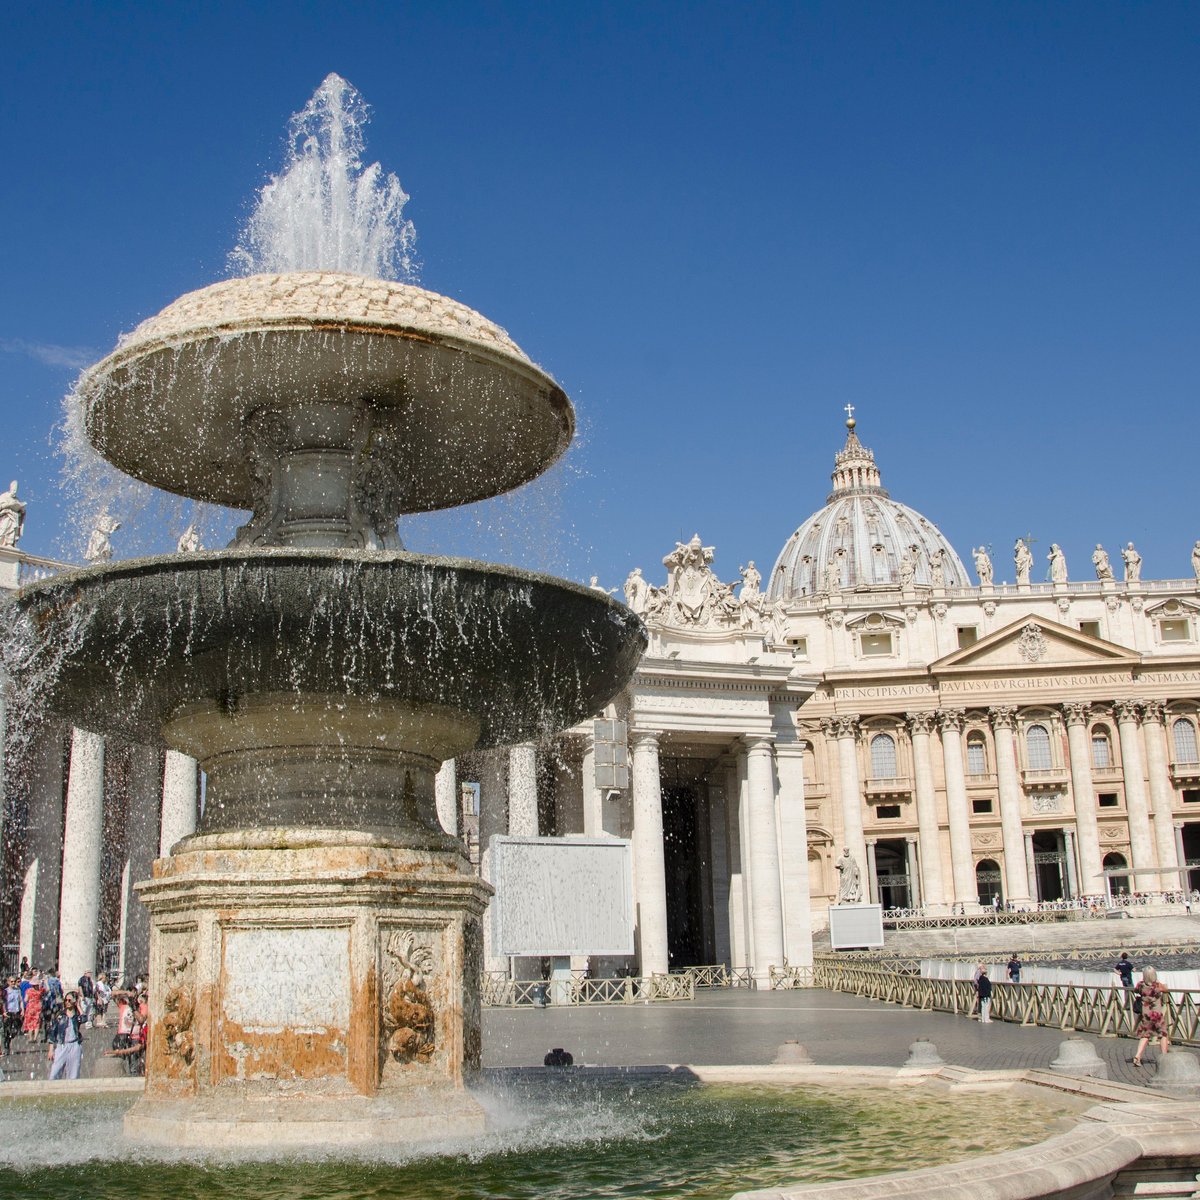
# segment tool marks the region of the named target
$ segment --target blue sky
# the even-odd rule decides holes
[[[498,322],[560,380],[577,405],[582,437],[565,468],[526,496],[414,525],[410,548],[457,549],[619,584],[633,564],[660,580],[659,558],[695,530],[716,547],[723,577],[752,557],[766,573],[789,533],[824,500],[848,401],[894,495],[939,523],[965,559],[980,540],[995,546],[998,579],[1012,579],[1012,538],[1031,530],[1039,558],[1060,541],[1076,576],[1089,577],[1092,545],[1136,541],[1149,578],[1186,576],[1197,514],[1197,280],[1200,276],[1200,5],[856,3],[826,4],[384,4],[8,5],[3,14],[3,285],[0,289],[0,476],[18,476],[31,507],[23,547],[35,553],[79,552],[58,541],[64,510],[49,433],[75,367],[110,350],[117,336],[182,293],[218,279],[257,188],[281,162],[287,121],[331,69],[353,81],[375,109],[366,147],[410,192],[424,286],[458,297]]]

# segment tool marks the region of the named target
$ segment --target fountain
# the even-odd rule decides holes
[[[481,919],[489,892],[435,818],[434,775],[443,761],[472,749],[526,740],[566,727],[599,709],[626,681],[646,644],[641,624],[627,609],[593,590],[518,569],[408,553],[399,544],[397,518],[492,497],[538,477],[568,448],[574,416],[566,395],[499,328],[462,304],[418,287],[324,266],[319,251],[312,269],[253,274],[191,292],[139,326],[81,379],[76,391],[85,436],[108,462],[147,485],[251,513],[229,548],[105,563],[28,586],[16,601],[5,664],[18,687],[37,684],[40,702],[81,728],[185,751],[208,774],[203,819],[139,888],[151,916],[151,1029],[145,1094],[125,1120],[132,1138],[175,1145],[291,1145],[416,1139],[482,1130],[484,1113],[463,1084],[480,1055]],[[359,221],[361,190],[334,208],[338,221]],[[336,143],[352,174],[358,158],[352,136]],[[382,240],[372,262],[386,261],[398,243]]]

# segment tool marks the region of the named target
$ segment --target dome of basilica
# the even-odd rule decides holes
[[[952,588],[972,586],[965,567],[952,546],[937,527],[918,512],[890,498],[882,484],[872,451],[863,446],[856,435],[853,416],[847,420],[848,435],[843,449],[836,455],[832,489],[825,507],[808,518],[785,543],[769,579],[768,598],[773,601],[806,598],[835,589],[897,588],[911,565],[913,583],[916,587],[939,585]]]

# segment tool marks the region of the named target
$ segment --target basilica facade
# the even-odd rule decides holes
[[[1138,893],[1150,903],[1200,883],[1200,542],[1188,578],[1145,580],[1133,545],[1110,557],[1099,545],[1085,571],[1069,569],[1059,546],[1050,547],[1045,582],[1037,582],[1031,543],[1012,547],[1013,583],[1002,582],[988,549],[971,548],[971,572],[934,523],[890,496],[851,419],[825,504],[800,525],[765,578],[753,562],[719,572],[717,550],[697,536],[668,550],[659,568],[633,567],[623,597],[646,623],[650,643],[629,685],[603,712],[550,740],[447,762],[436,780],[439,820],[462,839],[486,876],[493,835],[629,839],[637,949],[632,959],[578,960],[572,966],[646,973],[720,961],[767,982],[772,968],[806,965],[851,860],[864,899],[896,916],[969,914],[999,903],[1016,909],[1089,900],[1104,904]],[[191,760],[45,723],[7,754],[1,919],[6,950],[75,973],[103,962],[130,971],[145,962],[146,920],[134,888],[155,858],[195,828],[203,789]],[[0,531],[0,588],[61,567],[21,553],[18,524]],[[505,961],[490,946],[492,970],[537,970],[537,964]]]

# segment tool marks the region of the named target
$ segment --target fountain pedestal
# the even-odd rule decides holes
[[[150,978],[162,982],[153,989],[146,1094],[126,1118],[126,1133],[139,1140],[176,1145],[265,1145],[414,1140],[472,1134],[484,1129],[484,1113],[464,1088],[464,1073],[479,1063],[480,1017],[477,983],[483,953],[480,921],[490,891],[455,849],[418,850],[392,845],[382,836],[322,829],[276,828],[186,838],[138,890],[152,917]]]

